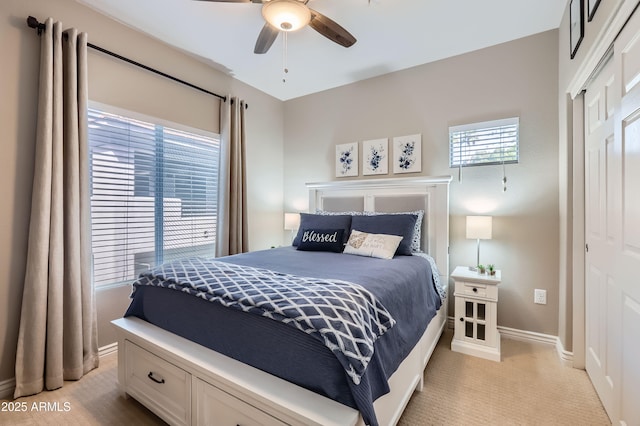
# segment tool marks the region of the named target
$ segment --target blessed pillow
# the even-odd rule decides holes
[[[417,216],[416,222],[414,228],[411,247],[412,252],[422,252],[421,247],[421,238],[422,224],[424,216],[424,210],[418,210],[414,211],[407,212],[387,213],[369,211],[366,211],[359,214],[369,215],[369,216],[385,214],[409,214]]]
[[[300,213],[300,223],[298,232],[292,243],[293,246],[298,246],[300,242],[304,229],[344,229],[342,243],[346,243],[349,233],[351,225],[351,215],[321,215],[305,213]]]
[[[349,254],[386,259],[392,259],[402,239],[402,236],[379,234],[372,234],[353,230],[344,249],[344,254]]]
[[[351,223],[351,230],[357,230],[362,232],[401,236],[402,240],[397,249],[396,254],[401,255],[412,255],[412,244],[415,225],[417,218],[417,214],[380,214],[372,216],[353,216]]]
[[[343,241],[344,229],[303,229],[300,241],[297,247],[297,250],[306,251],[326,251],[339,253],[343,251],[344,244]]]

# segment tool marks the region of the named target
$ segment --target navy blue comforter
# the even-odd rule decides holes
[[[133,300],[125,316],[133,315],[229,356],[359,410],[368,424],[377,425],[372,402],[389,391],[387,380],[413,348],[442,304],[434,285],[430,264],[425,258],[414,256],[397,256],[390,260],[378,259],[337,253],[297,251],[292,246],[220,258],[215,260],[308,277],[343,280],[359,284],[371,292],[396,321],[396,325],[376,341],[373,356],[361,381],[357,385],[349,378],[333,353],[320,342],[301,331],[272,320],[236,310],[174,290],[158,287],[136,286],[132,295]]]

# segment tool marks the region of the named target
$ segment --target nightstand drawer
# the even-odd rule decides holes
[[[462,281],[456,281],[455,286],[455,293],[462,296],[473,296],[497,300],[497,287],[494,285],[490,285],[481,283],[477,283]]]
[[[153,406],[153,410],[169,423],[179,425],[187,425],[191,423],[191,374],[129,341],[125,341],[126,365],[126,392],[148,406]]]

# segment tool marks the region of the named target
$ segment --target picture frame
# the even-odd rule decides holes
[[[602,0],[588,0],[588,22],[591,22],[599,5],[601,1]]]
[[[335,169],[336,177],[349,177],[358,176],[358,142],[351,142],[353,143],[348,143],[336,145]]]
[[[367,140],[362,142],[363,160],[363,175],[381,175],[388,174],[388,138],[382,138],[384,139]]]
[[[570,58],[573,59],[576,54],[584,36],[584,0],[571,0],[570,5],[569,33],[570,43]]]
[[[421,172],[421,146],[422,142],[420,133],[419,134],[411,135],[396,137],[393,138],[393,171],[395,174],[406,173]]]

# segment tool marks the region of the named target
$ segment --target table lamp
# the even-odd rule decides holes
[[[466,216],[466,239],[477,239],[477,259],[475,267],[470,267],[471,270],[476,270],[476,266],[480,264],[480,239],[492,239],[492,216]]]
[[[299,227],[300,223],[300,213],[284,213],[284,229],[292,232],[291,240],[293,241],[295,234]]]

